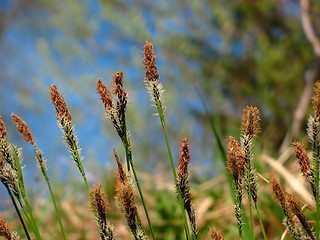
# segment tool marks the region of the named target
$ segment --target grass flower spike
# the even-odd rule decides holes
[[[89,194],[91,201],[92,211],[95,213],[98,226],[100,231],[100,235],[102,240],[115,240],[115,233],[113,227],[106,219],[106,214],[108,209],[108,205],[106,196],[103,190],[101,185],[97,185],[97,186],[94,185],[90,190],[90,194]]]
[[[152,237],[155,239],[149,215],[144,199],[143,195],[137,175],[135,170],[132,153],[131,142],[129,133],[126,122],[127,93],[123,87],[123,72],[121,71],[113,75],[113,80],[111,84],[114,90],[110,93],[110,92],[100,78],[97,81],[97,85],[96,89],[100,95],[100,97],[104,105],[108,119],[109,117],[113,124],[113,125],[122,141],[126,154],[126,159],[128,171],[132,170],[133,174],[145,212]],[[115,96],[116,98],[114,101],[111,96]]]
[[[17,127],[18,130],[22,135],[26,141],[33,145],[39,165],[41,171],[47,183],[50,192],[51,198],[53,202],[57,217],[60,227],[63,238],[66,239],[65,231],[64,230],[61,219],[60,215],[53,192],[49,179],[46,168],[46,162],[43,157],[42,153],[36,144],[31,132],[26,122],[16,115],[15,114],[11,114],[13,121]]]
[[[275,199],[279,202],[282,209],[284,213],[285,217],[283,221],[283,223],[288,229],[292,237],[297,240],[304,239],[305,239],[304,232],[303,234],[302,230],[293,219],[293,215],[289,205],[289,202],[287,200],[287,194],[285,190],[282,187],[280,183],[276,178],[272,177],[271,179],[271,183],[274,196]]]
[[[51,95],[51,101],[54,105],[57,113],[56,117],[58,120],[58,124],[64,135],[64,139],[67,146],[69,150],[72,155],[72,157],[78,168],[83,178],[88,194],[89,194],[89,186],[86,177],[84,169],[82,165],[82,160],[80,156],[80,148],[78,147],[78,143],[72,124],[72,118],[68,107],[59,91],[58,91],[56,86],[53,83],[52,85],[49,92]]]
[[[0,236],[2,236],[6,238],[8,240],[19,240],[20,238],[18,234],[13,232],[13,233],[11,232],[9,227],[6,222],[2,219],[0,217]]]
[[[117,182],[115,192],[116,190],[116,198],[118,206],[123,213],[126,219],[129,229],[136,240],[147,239],[143,229],[142,229],[136,206],[136,198],[134,192],[134,188],[129,176],[129,174],[125,173],[124,168],[123,170],[122,164],[115,150],[114,151],[115,158],[118,166]]]
[[[163,130],[167,147],[171,168],[173,175],[174,180],[177,191],[179,202],[184,221],[186,235],[187,239],[190,239],[190,235],[188,223],[185,211],[184,201],[182,197],[182,194],[179,189],[177,178],[170,145],[166,129],[164,114],[163,91],[164,93],[162,86],[159,82],[159,76],[156,64],[156,57],[153,48],[153,44],[150,42],[146,42],[144,49],[144,58],[143,62],[145,66],[146,72],[145,81],[147,89],[155,106],[156,106],[160,120]],[[193,237],[196,238],[195,234],[193,232]]]
[[[235,213],[238,223],[239,236],[242,240],[242,217],[241,204],[243,193],[243,188],[246,188],[249,206],[251,227],[251,235],[254,239],[254,231],[252,207],[252,200],[257,213],[262,233],[265,240],[267,239],[257,202],[257,190],[256,171],[253,164],[253,137],[257,135],[260,131],[260,111],[255,107],[247,106],[243,113],[242,118],[240,144],[232,137],[229,137],[227,160],[227,167],[232,174],[234,179],[235,188],[234,192],[235,198]]]
[[[224,240],[224,239],[220,233],[213,228],[210,228],[210,238],[213,240]]]
[[[315,238],[314,234],[312,231],[311,227],[308,222],[301,210],[301,206],[300,205],[294,197],[293,195],[287,194],[287,196],[286,200],[291,211],[293,213],[297,216],[301,224],[304,228],[307,233],[310,237],[310,238],[314,240]]]
[[[187,212],[190,224],[191,224],[192,230],[196,238],[197,238],[198,233],[197,224],[197,218],[196,213],[191,201],[190,192],[190,186],[188,178],[189,176],[189,172],[188,167],[190,160],[190,155],[189,151],[190,145],[188,142],[187,138],[183,138],[181,142],[180,150],[179,161],[177,169],[177,180],[179,188],[181,195],[184,202],[184,206],[186,211]]]
[[[232,174],[234,179],[235,190],[234,194],[235,202],[235,215],[237,220],[239,235],[240,239],[242,239],[242,229],[243,225],[242,218],[241,213],[242,215],[241,204],[242,206],[243,188],[244,173],[245,165],[245,159],[242,153],[239,142],[233,137],[229,136],[228,139],[229,140],[227,148],[227,166],[229,170]]]
[[[23,177],[22,172],[22,168],[20,164],[22,161],[22,157],[21,150],[16,148],[12,143],[10,138],[7,133],[5,126],[0,115],[0,143],[1,161],[0,178],[2,182],[7,189],[8,193],[11,198],[13,204],[18,215],[26,235],[29,240],[30,238],[29,234],[19,210],[15,200],[13,194],[21,207],[37,239],[41,239],[39,231],[37,225],[33,216],[31,207],[30,206],[26,195]],[[7,136],[9,140],[10,146],[7,140]]]

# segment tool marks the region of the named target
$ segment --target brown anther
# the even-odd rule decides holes
[[[305,177],[311,176],[313,169],[311,162],[311,161],[307,155],[307,153],[304,147],[301,143],[295,141],[291,144],[295,147],[296,157],[300,166],[300,170],[302,175]]]
[[[9,228],[8,224],[4,220],[0,218],[0,236],[4,236],[6,239],[10,240],[12,239],[12,235]]]
[[[123,167],[119,157],[115,149],[113,149],[115,157],[118,167],[118,176],[121,181],[121,182],[125,182],[127,179],[127,177],[123,169]]]
[[[251,138],[260,132],[260,128],[259,121],[261,120],[260,117],[260,112],[257,107],[247,106],[245,110],[244,108],[244,112],[242,118],[242,123],[241,130],[243,133],[243,134],[247,135]]]
[[[58,119],[65,118],[69,121],[72,122],[72,120],[69,109],[62,96],[55,85],[53,84],[52,84],[50,89],[49,92],[51,95],[51,101],[54,105],[56,109],[57,114],[56,118]]]
[[[97,85],[96,90],[99,92],[100,96],[101,99],[104,105],[105,110],[111,110],[113,106],[111,95],[105,84],[104,84],[100,78],[97,81]]]
[[[103,190],[101,185],[93,185],[92,189],[91,187],[90,190],[89,195],[91,202],[93,213],[94,211],[97,215],[100,221],[105,221],[106,218],[107,206],[108,205],[107,198]]]
[[[26,122],[16,115],[12,113],[11,116],[13,120],[13,121],[18,129],[18,130],[23,136],[25,140],[26,141],[30,143],[36,148],[36,145],[33,137],[31,131],[30,131]]]
[[[180,152],[179,157],[179,161],[177,169],[177,173],[182,175],[183,176],[187,176],[188,174],[188,166],[190,159],[190,155],[189,151],[190,145],[188,142],[187,138],[183,138],[181,142],[180,149],[179,147]]]
[[[243,175],[244,172],[245,162],[246,161],[242,153],[239,142],[233,137],[229,136],[228,139],[229,141],[227,147],[227,157],[228,159],[227,166],[229,170],[233,175],[236,182],[237,182],[238,178]]]
[[[159,75],[157,70],[156,61],[156,57],[154,53],[153,46],[151,42],[146,41],[146,43],[144,47],[144,58],[143,62],[145,66],[146,70],[146,80],[150,82],[157,82],[159,79]]]
[[[210,228],[210,235],[211,239],[216,240],[222,240],[224,239],[220,233],[213,228]]]

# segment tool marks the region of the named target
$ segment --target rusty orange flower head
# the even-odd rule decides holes
[[[187,176],[188,174],[188,165],[190,161],[190,155],[189,151],[190,145],[188,142],[187,138],[183,138],[181,142],[180,149],[179,161],[177,170],[178,169],[177,173],[182,175],[183,176]]]
[[[212,227],[211,229],[210,227],[210,238],[213,240],[222,240],[224,239],[222,235]]]
[[[25,140],[26,141],[30,143],[35,147],[36,147],[36,145],[33,137],[31,131],[30,131],[26,122],[16,115],[12,113],[11,116],[13,120],[13,121],[18,129],[18,130],[23,136]]]
[[[313,104],[315,115],[315,117],[319,117],[320,113],[320,81],[317,81],[314,88],[314,95],[312,99],[313,99]]]
[[[159,78],[159,76],[156,64],[156,57],[154,53],[153,46],[154,45],[150,42],[146,41],[146,43],[144,47],[144,58],[143,62],[145,66],[146,70],[146,80],[150,82],[158,82]]]
[[[57,119],[66,118],[71,124],[72,120],[69,109],[62,96],[55,85],[53,84],[52,84],[50,89],[49,92],[51,95],[51,101],[54,105],[56,109],[57,115],[56,117]]]
[[[94,187],[90,188],[89,196],[91,201],[92,211],[96,213],[100,221],[106,221],[106,216],[107,208],[108,204],[106,195],[103,190],[101,185],[94,185],[92,186]]]
[[[13,239],[8,224],[4,220],[0,218],[0,236],[4,236],[5,238],[9,240],[12,239]]]
[[[260,132],[260,128],[259,121],[261,120],[260,117],[260,112],[258,109],[258,108],[251,106],[247,106],[245,110],[244,108],[244,112],[242,118],[242,123],[241,130],[243,133],[251,138]]]
[[[127,179],[127,177],[123,169],[123,167],[119,157],[115,149],[113,149],[115,157],[118,167],[118,178],[121,182],[125,182]]]
[[[0,139],[6,138],[6,136],[7,132],[3,121],[1,117],[1,114],[0,116]]]
[[[111,110],[113,107],[112,98],[110,93],[106,86],[102,81],[100,78],[97,81],[97,85],[96,90],[99,92],[100,96],[101,99],[104,105],[105,110]]]
[[[233,137],[229,136],[228,138],[227,153],[227,157],[228,161],[227,162],[227,166],[229,170],[233,175],[236,182],[238,180],[239,176],[243,175],[244,171],[245,163],[246,161],[241,150],[239,142]]]
[[[112,87],[113,85],[114,91],[113,90],[112,94],[117,94],[119,99],[124,98],[126,98],[127,94],[123,89],[123,71],[121,70],[122,71],[118,72],[115,74],[113,76]]]
[[[313,171],[313,167],[311,163],[311,161],[307,155],[307,153],[304,147],[301,143],[295,141],[291,144],[295,147],[296,157],[300,166],[300,170],[302,175],[305,177],[311,176]]]

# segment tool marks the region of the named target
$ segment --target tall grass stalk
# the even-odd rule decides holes
[[[17,205],[13,195],[10,189],[6,186],[8,193],[14,206],[16,212],[18,216],[24,231],[28,240],[32,240],[31,239],[29,235],[28,230],[25,224],[22,216]]]
[[[39,153],[41,152],[36,151],[36,155],[40,165],[41,170],[46,181],[50,192],[51,197],[56,213],[58,221],[60,228],[62,234],[64,239],[66,240],[67,239],[66,236],[63,225],[61,219],[60,213],[58,209],[54,195],[46,170],[42,156],[43,155]]]
[[[204,108],[204,109],[209,121],[211,129],[217,141],[219,151],[223,161],[225,167],[228,168],[227,164],[228,160],[226,152],[223,146],[221,138],[215,126],[213,119],[210,114],[207,105],[194,81],[193,80],[193,84],[197,94]],[[243,207],[239,201],[237,198],[232,198],[233,200],[233,204],[235,205],[239,202],[240,206],[240,212],[242,224],[242,230],[244,231],[239,230],[239,236],[241,240],[242,238],[242,232],[243,232],[245,239],[252,239],[252,235],[248,218],[247,217],[246,213],[243,209]],[[232,176],[229,172],[227,172],[227,176],[229,185],[231,192],[235,194],[237,190],[234,185],[233,183]]]
[[[179,197],[179,203],[183,216],[186,234],[187,239],[190,239],[190,234],[189,227],[186,215],[184,204],[178,184],[177,179],[177,177],[173,160],[171,149],[167,133],[165,123],[163,111],[161,107],[160,102],[158,98],[155,98],[160,120],[162,125],[164,135],[166,143],[168,153],[170,161],[171,167],[172,172],[173,174],[175,185],[177,189],[178,199]],[[195,235],[193,233],[193,235],[195,239]]]
[[[26,142],[27,142],[33,145],[38,163],[43,176],[44,176],[46,182],[48,186],[50,194],[56,213],[57,217],[63,237],[66,240],[66,237],[64,229],[61,220],[60,214],[57,207],[55,199],[49,179],[48,175],[46,170],[45,161],[40,150],[36,144],[31,132],[26,122],[24,121],[18,116],[14,114],[11,114],[13,121],[17,127],[17,129],[22,135]]]
[[[151,235],[154,240],[155,236],[149,215],[139,181],[135,169],[133,160],[129,134],[128,131],[126,120],[127,92],[123,88],[123,72],[121,71],[116,73],[113,77],[112,86],[114,87],[114,91],[112,91],[112,94],[117,96],[117,100],[113,102],[111,94],[101,79],[97,79],[97,85],[96,89],[99,93],[102,101],[104,103],[104,107],[106,111],[107,116],[111,121],[121,140],[125,149],[126,155],[126,159],[127,167],[128,171],[132,170],[137,187],[147,220]]]
[[[152,99],[154,102],[157,109],[160,120],[163,130],[167,147],[169,157],[172,171],[179,201],[179,203],[183,216],[186,234],[187,239],[190,239],[190,234],[189,227],[186,215],[185,208],[181,193],[178,184],[177,180],[177,176],[172,155],[165,124],[163,104],[163,99],[162,95],[164,90],[162,89],[162,85],[158,82],[159,76],[157,69],[156,62],[155,64],[156,57],[154,54],[153,46],[151,42],[146,42],[144,49],[144,60],[143,62],[145,66],[146,70],[146,76],[145,80],[147,87]],[[193,238],[197,238],[196,237],[193,233]]]
[[[129,143],[128,139],[126,123],[125,116],[124,117],[124,127],[125,137],[123,142],[126,153],[126,157],[128,165],[128,171],[130,171],[130,165],[137,185],[137,186],[141,200],[145,213],[148,223],[151,235],[154,240],[156,239],[154,233],[149,215],[145,202],[141,188],[138,177],[137,176],[132,158],[132,154],[129,147]]]
[[[21,193],[21,195],[25,204],[26,210],[28,215],[29,215],[31,223],[33,227],[34,233],[37,239],[40,240],[41,238],[38,227],[32,213],[33,212],[26,195],[23,177],[22,171],[18,154],[16,149],[11,140],[9,134],[8,137],[12,151],[17,169],[19,181],[19,186]]]

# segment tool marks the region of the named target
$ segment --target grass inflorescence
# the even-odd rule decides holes
[[[81,175],[87,195],[86,200],[87,206],[92,212],[97,226],[96,231],[102,240],[120,239],[119,223],[115,223],[113,218],[114,210],[112,204],[116,205],[123,217],[122,221],[133,240],[152,239],[175,239],[162,229],[159,222],[160,210],[163,218],[174,215],[178,220],[173,219],[165,229],[176,228],[181,239],[226,239],[222,236],[243,239],[272,239],[275,235],[267,215],[271,212],[266,206],[260,187],[267,188],[265,198],[273,192],[274,200],[282,210],[282,215],[275,219],[282,219],[283,227],[278,229],[282,239],[289,233],[293,239],[314,239],[319,240],[320,236],[320,192],[319,188],[320,174],[319,170],[320,158],[319,140],[320,126],[320,81],[315,84],[313,101],[314,115],[309,117],[307,132],[311,147],[310,155],[306,146],[296,141],[292,143],[301,174],[308,184],[315,205],[306,205],[291,190],[287,192],[278,178],[257,171],[261,169],[254,147],[257,141],[257,136],[262,130],[260,124],[262,118],[259,109],[253,106],[246,107],[243,112],[240,130],[241,134],[239,139],[228,136],[225,149],[216,131],[216,127],[211,121],[211,126],[219,144],[219,152],[225,153],[223,157],[227,168],[228,180],[224,178],[221,182],[232,185],[232,194],[224,189],[220,195],[213,191],[202,199],[200,191],[193,189],[190,166],[192,161],[189,141],[186,137],[181,140],[178,156],[174,157],[171,147],[166,126],[165,102],[164,100],[165,92],[159,77],[154,47],[151,42],[146,42],[143,49],[145,73],[144,81],[160,120],[171,168],[170,184],[174,201],[170,207],[169,195],[161,196],[150,194],[150,188],[144,188],[146,184],[145,178],[134,162],[134,150],[127,122],[127,112],[129,95],[124,86],[124,71],[119,71],[112,76],[111,87],[105,85],[100,77],[96,83],[96,90],[100,96],[107,117],[111,122],[122,143],[125,154],[124,164],[114,147],[113,151],[116,168],[116,180],[111,191],[106,191],[101,184],[94,184],[88,181],[81,154],[81,149],[76,135],[74,122],[67,104],[56,85],[52,84],[49,91],[51,99],[56,111],[56,119],[72,159]],[[11,140],[0,115],[0,180],[6,189],[22,227],[21,235],[28,239],[43,239],[38,216],[31,206],[23,177],[22,150],[16,147]],[[67,231],[68,220],[62,209],[47,172],[46,158],[38,146],[27,123],[15,114],[11,114],[12,119],[25,141],[32,145],[40,171],[47,184],[55,213],[54,218],[59,224],[61,234],[59,239],[74,239]],[[215,217],[214,226],[209,228],[204,219],[210,219],[210,215],[203,212],[215,212],[213,205],[220,201],[228,205],[228,209],[233,208],[233,219],[225,223],[224,217]],[[5,221],[0,218],[0,236],[9,239],[20,239],[17,233],[13,232]],[[215,202],[208,207],[205,202],[209,200]],[[145,201],[154,197],[155,201]],[[164,202],[163,209],[160,202]],[[172,210],[172,215],[168,214]]]

